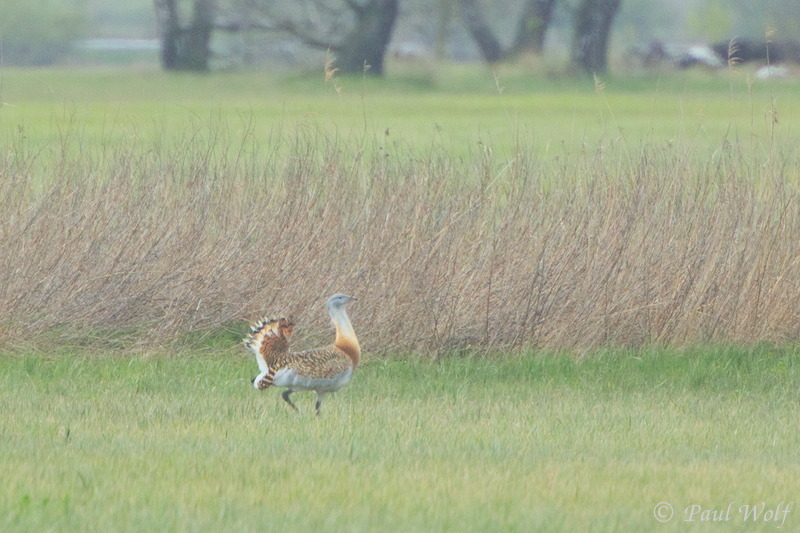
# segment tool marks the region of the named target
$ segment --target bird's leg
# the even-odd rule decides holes
[[[282,397],[295,411],[299,412],[299,410],[293,402],[291,401],[290,396],[294,391],[291,389],[287,389],[282,393]]]
[[[328,394],[327,392],[323,392],[317,391],[316,406],[316,415],[319,416],[320,414],[320,410],[322,402],[324,398]]]

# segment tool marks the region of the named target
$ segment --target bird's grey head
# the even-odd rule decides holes
[[[339,293],[337,293],[328,298],[326,305],[329,310],[343,308],[347,304],[358,299],[355,297]]]

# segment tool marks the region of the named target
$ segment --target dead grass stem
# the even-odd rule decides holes
[[[3,342],[57,342],[76,331],[126,334],[140,342],[160,343],[253,320],[263,313],[294,313],[310,342],[327,335],[323,298],[336,291],[351,292],[362,300],[351,310],[366,351],[435,350],[467,347],[527,346],[579,350],[602,346],[679,345],[713,342],[793,341],[800,332],[800,203],[785,158],[772,156],[760,166],[730,146],[708,161],[676,149],[646,149],[636,156],[615,159],[607,154],[581,154],[559,164],[543,164],[522,154],[500,162],[487,150],[469,161],[451,160],[439,153],[403,157],[383,150],[353,150],[311,131],[289,138],[286,150],[259,157],[255,146],[229,148],[224,138],[191,139],[174,150],[129,146],[98,157],[65,149],[44,164],[31,159],[49,157],[41,152],[9,154],[0,164],[0,205],[5,217],[0,229],[0,334]],[[47,176],[35,176],[34,168],[50,168]]]

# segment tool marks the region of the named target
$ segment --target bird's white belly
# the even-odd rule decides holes
[[[352,367],[335,376],[328,378],[312,378],[300,375],[294,369],[286,368],[277,371],[274,380],[274,385],[280,387],[287,387],[296,390],[314,390],[320,392],[331,392],[337,390],[345,385],[350,381],[353,371]]]

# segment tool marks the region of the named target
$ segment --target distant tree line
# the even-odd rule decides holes
[[[379,76],[384,72],[384,61],[399,13],[399,0],[317,0],[287,1],[254,0],[226,7],[227,13],[237,15],[224,20],[219,15],[217,0],[154,0],[160,32],[162,67],[168,70],[186,70],[203,71],[209,68],[211,34],[214,30],[237,31],[262,30],[278,32],[291,36],[308,46],[331,51],[335,57],[335,66],[343,73],[362,73]],[[507,60],[525,52],[541,53],[556,4],[561,0],[524,0],[516,25],[514,38],[510,46],[503,47],[484,14],[485,0],[456,0],[461,20],[476,44],[484,61],[491,63]],[[622,0],[580,0],[573,14],[573,37],[571,55],[574,65],[587,72],[604,72],[607,67],[607,55],[612,25]],[[449,13],[450,0],[432,0],[432,10]]]
[[[260,46],[279,46],[282,53],[295,57],[315,48],[329,50],[341,71],[380,75],[390,39],[395,53],[427,53],[427,46],[436,58],[478,56],[489,63],[511,60],[521,54],[568,50],[573,64],[585,71],[604,71],[612,30],[628,40],[623,46],[632,52],[656,40],[672,50],[691,42],[726,43],[735,35],[745,56],[769,53],[769,61],[791,60],[796,54],[780,42],[797,42],[800,34],[800,2],[796,0],[772,0],[766,3],[735,0],[492,0],[155,0],[150,4],[69,0],[3,0],[0,12],[0,65],[49,65],[65,60],[82,39],[96,35],[147,38],[157,27],[163,67],[172,70],[207,70],[211,59],[224,57],[212,55],[211,42],[218,54],[227,42],[235,51],[227,59],[249,63],[257,57]],[[756,45],[752,55],[745,40]]]

